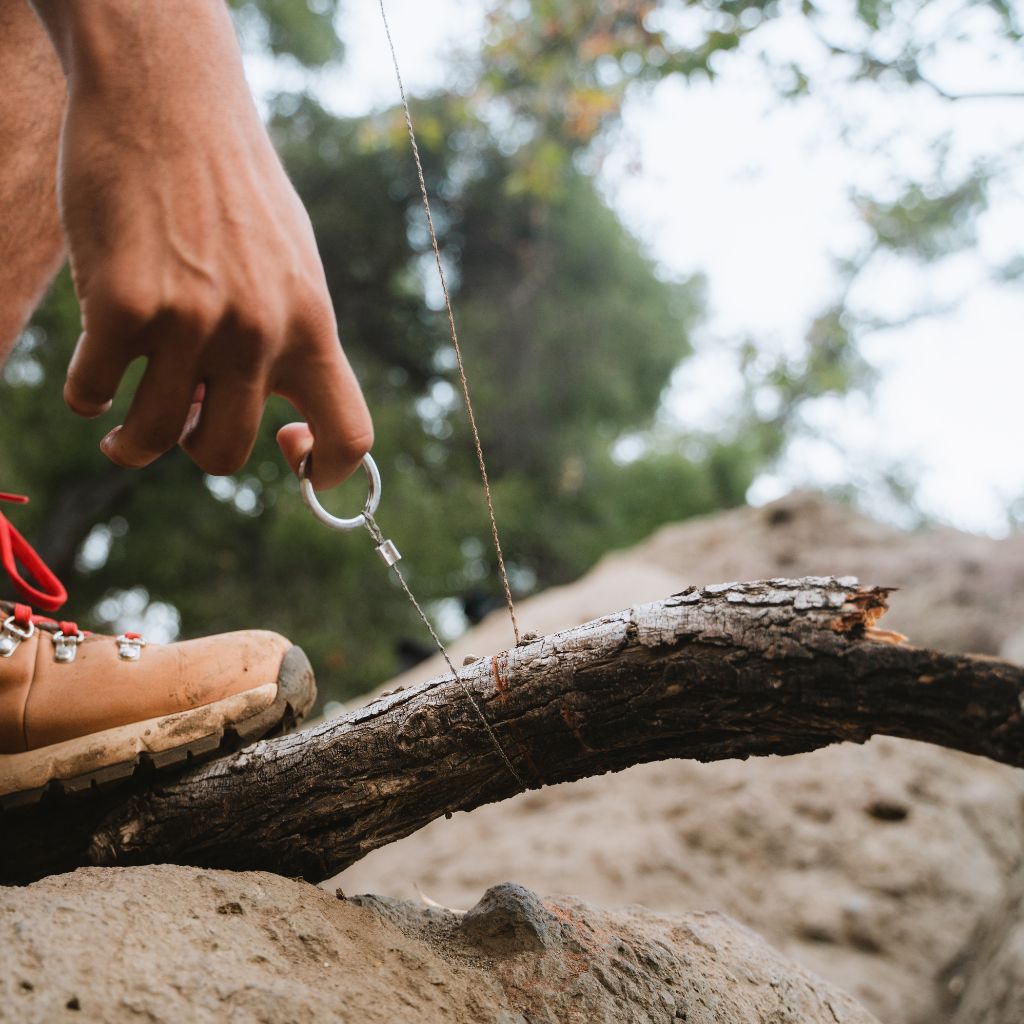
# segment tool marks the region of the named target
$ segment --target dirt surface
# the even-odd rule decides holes
[[[794,757],[703,765],[673,761],[545,790],[435,824],[396,845],[375,852],[323,889],[271,875],[158,867],[84,870],[0,893],[0,1021],[368,1022],[505,1024],[677,1022],[692,1024],[841,1024],[875,1019],[839,990],[844,988],[886,1024],[1020,1024],[1024,1015],[1024,773],[943,749],[884,738]],[[761,510],[744,510],[664,529],[636,549],[607,557],[584,580],[521,603],[523,629],[546,633],[699,583],[784,575],[850,573],[869,583],[899,586],[883,624],[933,647],[1024,657],[1024,537],[997,542],[944,530],[904,535],[812,496],[797,495]],[[508,645],[508,624],[497,615],[456,645],[456,655],[494,653]],[[429,663],[387,688],[440,671]],[[338,900],[333,886],[377,896]],[[532,891],[576,894],[541,901]]]
[[[795,959],[851,992],[887,1024],[1020,1023],[1024,1018],[1024,931],[1010,911],[1024,892],[1024,773],[942,749],[884,738],[860,747],[842,746],[795,757],[702,765],[674,761],[546,790],[439,822],[397,844],[375,852],[334,880],[348,891],[370,891],[408,899],[421,891],[445,905],[466,908],[490,885],[510,877],[540,892],[568,891],[607,908],[639,903],[658,911],[722,910],[756,930]],[[584,579],[520,603],[522,628],[541,633],[562,629],[637,602],[663,597],[689,584],[786,575],[853,574],[866,583],[898,586],[882,626],[908,634],[915,644],[1024,658],[1024,536],[998,542],[943,529],[905,535],[813,495],[798,494],[761,509],[746,509],[665,528],[633,550],[609,555]],[[454,646],[456,656],[490,654],[508,645],[508,621],[496,614]],[[392,682],[387,689],[442,671],[434,662]]]
[[[669,1024],[869,1024],[875,1019],[846,995],[792,963],[750,931],[720,914],[657,915],[640,908],[605,913],[570,897],[542,901],[518,885],[494,888],[467,914],[371,897],[344,900],[311,885],[261,873],[236,873],[158,866],[122,869],[85,869],[23,888],[0,890],[0,1021],[27,1024],[64,1020],[110,1023],[149,1022],[300,1024],[328,1021],[357,1024]]]
[[[956,997],[949,1001],[954,1010],[952,1024],[978,1024],[982,1022],[1024,1022],[1024,870],[1020,870],[1008,901],[979,928],[974,941],[965,949],[962,961],[955,964],[950,974]],[[960,983],[958,979],[964,979],[962,992]]]
[[[946,1019],[980,964],[962,962],[981,931],[1003,918],[1024,844],[1024,789],[1019,772],[923,745],[881,738],[861,748],[848,745],[794,758],[700,765],[674,761],[546,790],[434,823],[416,835],[368,856],[335,880],[347,890],[425,896],[455,908],[467,908],[483,888],[506,876],[541,891],[570,890],[610,908],[635,902],[660,911],[720,909],[759,932],[794,959],[851,992],[884,1021],[932,1024]],[[1020,1015],[997,1018],[1003,1024],[1020,1024]]]

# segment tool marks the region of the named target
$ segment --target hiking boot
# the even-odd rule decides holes
[[[132,775],[140,766],[160,770],[233,750],[239,745],[291,727],[308,711],[316,695],[313,675],[304,653],[282,636],[268,631],[249,630],[165,645],[149,643],[137,632],[111,637],[84,632],[72,621],[57,621],[34,613],[30,605],[0,601],[0,808],[34,804],[47,790],[72,794],[107,786]],[[55,611],[66,598],[64,588],[8,520],[0,513],[0,562],[21,594],[46,611]],[[34,584],[21,577],[19,563],[30,573]],[[0,500],[25,500],[0,493]]]

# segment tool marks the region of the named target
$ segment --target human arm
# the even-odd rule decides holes
[[[280,431],[279,442],[293,469],[312,447],[314,483],[329,487],[351,473],[372,443],[372,425],[361,391],[341,346],[310,222],[271,145],[247,86],[230,18],[222,0],[177,0],[172,5],[133,0],[31,0],[61,59],[69,87],[59,177],[60,208],[83,318],[83,332],[70,365],[65,390],[67,405],[83,416],[105,413],[130,362],[143,355],[148,363],[124,423],[105,437],[103,449],[114,462],[143,467],[179,442],[206,472],[234,473],[248,459],[268,394],[279,393],[296,406],[309,424],[293,424]]]
[[[39,300],[59,268],[64,254],[64,243],[58,217],[55,190],[58,143],[64,102],[64,79],[48,39],[24,0],[0,0],[0,362],[1,366]]]

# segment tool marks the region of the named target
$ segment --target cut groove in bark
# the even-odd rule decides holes
[[[987,658],[943,654],[902,644],[899,635],[873,628],[886,607],[887,589],[859,586],[854,578],[815,577],[691,588],[660,602],[643,605],[472,663],[460,672],[531,789],[668,758],[712,760],[807,751],[839,741],[863,742],[876,732],[927,741],[1024,767],[1024,669]],[[518,790],[458,685],[444,677],[383,697],[347,716],[294,735],[266,741],[167,783],[127,796],[112,796],[72,821],[57,810],[5,821],[0,877],[15,882],[79,864],[175,863],[273,871],[320,881],[371,851],[408,835],[441,815],[508,798]]]

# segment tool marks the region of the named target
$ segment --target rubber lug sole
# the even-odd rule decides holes
[[[7,812],[32,807],[44,800],[67,798],[78,799],[93,794],[105,792],[134,778],[146,779],[229,754],[258,740],[291,731],[312,708],[316,693],[314,677],[307,657],[301,648],[293,646],[284,655],[277,681],[277,695],[273,702],[254,715],[178,746],[156,752],[142,751],[131,759],[117,762],[71,778],[50,780],[45,786],[0,796],[0,810]]]

